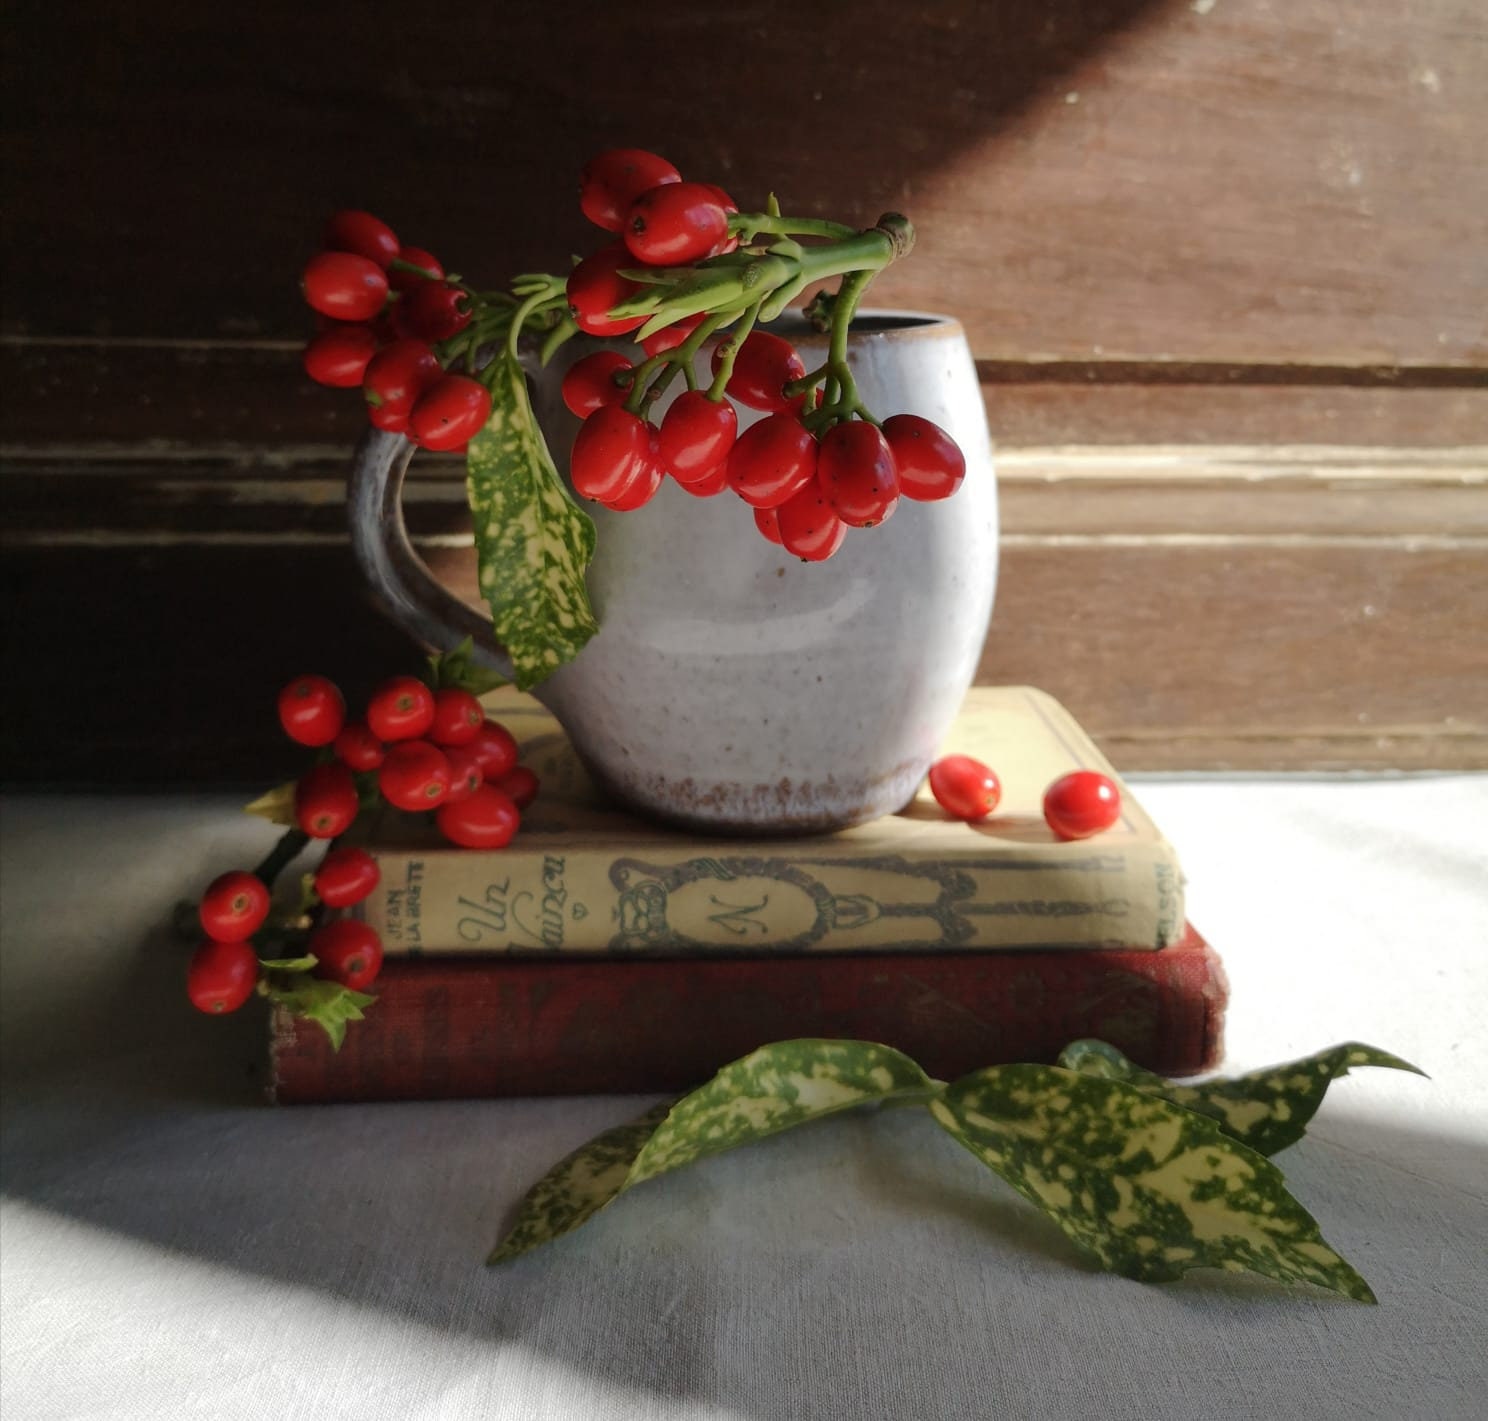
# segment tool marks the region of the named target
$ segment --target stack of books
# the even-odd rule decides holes
[[[283,1102],[685,1090],[767,1041],[806,1036],[871,1039],[902,1049],[941,1079],[1005,1061],[1051,1061],[1070,1040],[1094,1035],[1164,1075],[1198,1074],[1219,1060],[1228,988],[1219,956],[1186,921],[1177,855],[1125,784],[1120,823],[1088,841],[1058,841],[1042,819],[1042,792],[1058,776],[1085,767],[1119,778],[1062,705],[1032,687],[974,688],[943,749],[978,757],[1000,774],[1004,797],[996,815],[975,826],[947,819],[925,788],[901,813],[830,835],[791,839],[705,839],[638,819],[609,805],[587,777],[558,725],[536,701],[507,689],[488,697],[488,712],[511,729],[543,787],[511,846],[493,853],[451,847],[423,820],[388,810],[363,837],[382,868],[380,888],[354,911],[379,930],[387,956],[373,1004],[334,1053],[319,1027],[276,1010],[271,1033],[271,1095]]]

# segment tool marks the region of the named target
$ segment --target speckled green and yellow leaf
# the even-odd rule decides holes
[[[672,1103],[664,1101],[634,1120],[606,1131],[557,1163],[524,1197],[511,1228],[488,1257],[491,1265],[509,1260],[577,1228],[612,1201],[625,1188],[636,1155],[667,1114]]]
[[[1331,1082],[1359,1066],[1377,1066],[1425,1074],[1395,1055],[1360,1042],[1346,1042],[1302,1059],[1231,1078],[1218,1078],[1194,1085],[1180,1085],[1139,1067],[1108,1043],[1088,1039],[1072,1043],[1061,1054],[1059,1064],[1084,1074],[1120,1081],[1214,1119],[1224,1133],[1264,1155],[1270,1156],[1300,1139],[1322,1103]]]
[[[873,1042],[806,1038],[772,1043],[725,1067],[707,1084],[679,1100],[639,1154],[632,1171],[631,1184],[677,1169],[704,1157],[759,1140],[799,1124],[860,1105],[905,1094],[925,1095],[935,1086],[915,1062],[894,1049]]]
[[[1322,1239],[1316,1222],[1286,1190],[1280,1171],[1264,1157],[1225,1135],[1212,1120],[1128,1084],[1049,1066],[1010,1065],[977,1072],[954,1083],[929,1104],[933,1116],[950,1134],[1056,1221],[1065,1234],[1114,1272],[1143,1281],[1169,1280],[1199,1266],[1252,1271],[1285,1281],[1304,1281],[1362,1301],[1375,1301],[1367,1282]]]
[[[519,688],[529,689],[576,656],[598,629],[583,576],[594,551],[594,522],[569,498],[533,416],[521,366],[504,351],[493,369],[491,415],[485,427],[472,439],[467,462],[467,491],[472,514],[480,590],[491,608],[496,636],[510,654]]]
[[[493,1263],[505,1261],[578,1227],[626,1189],[700,1159],[852,1107],[897,1096],[925,1096],[937,1086],[904,1054],[872,1042],[803,1039],[773,1043],[725,1067],[707,1084],[670,1105],[661,1105],[633,1122],[604,1133],[556,1165],[525,1197],[513,1226],[488,1259]]]

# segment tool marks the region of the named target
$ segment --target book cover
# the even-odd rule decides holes
[[[358,911],[378,931],[389,956],[429,953],[614,954],[885,952],[1067,947],[1163,948],[1179,940],[1184,920],[1182,879],[1175,853],[1125,784],[1120,822],[1090,841],[1057,840],[1042,819],[1042,792],[1057,777],[1083,767],[1120,778],[1068,712],[1049,695],[1030,687],[972,689],[942,752],[971,754],[999,773],[1004,795],[996,815],[974,826],[947,818],[924,787],[901,812],[849,830],[806,838],[763,840],[704,838],[648,823],[605,804],[555,721],[537,702],[506,687],[487,698],[488,712],[510,728],[543,786],[510,847],[490,853],[450,847],[425,820],[389,810],[373,823],[365,840],[380,862],[382,884]]]
[[[1191,928],[1166,951],[1127,950],[908,954],[825,954],[756,958],[698,955],[674,959],[447,957],[388,961],[374,990],[379,998],[335,1053],[319,1027],[276,1008],[271,1031],[271,1096],[282,1103],[688,1090],[720,1067],[770,1041],[806,1036],[869,1039],[906,1051],[933,1076],[947,1080],[985,1066],[1016,1061],[1050,1062],[1069,1041],[1091,1035],[1111,1043],[1145,1066],[1171,1076],[1211,1069],[1220,1059],[1228,986],[1218,954]]]

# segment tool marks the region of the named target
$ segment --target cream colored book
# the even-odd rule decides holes
[[[1070,770],[1089,768],[1120,778],[1068,712],[1048,694],[1026,686],[973,688],[942,750],[973,755],[997,772],[1004,790],[997,814],[975,825],[947,819],[925,786],[901,812],[855,828],[810,838],[745,840],[670,830],[608,806],[583,770],[557,722],[534,700],[507,687],[486,698],[488,713],[508,726],[543,786],[511,845],[497,852],[449,846],[423,818],[386,811],[363,840],[381,863],[382,883],[357,912],[379,931],[387,954],[633,954],[879,952],[1117,947],[1159,949],[1181,940],[1185,918],[1182,879],[1175,852],[1124,783],[1121,818],[1113,828],[1084,841],[1059,841],[1045,824],[1040,806],[1047,785]]]

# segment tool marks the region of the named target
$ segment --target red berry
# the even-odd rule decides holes
[[[781,544],[789,552],[807,561],[825,561],[837,552],[846,536],[846,526],[831,508],[818,484],[813,481],[776,509]]]
[[[618,268],[635,266],[636,262],[623,244],[616,243],[584,258],[569,276],[566,289],[570,312],[580,329],[590,334],[602,336],[623,334],[637,329],[649,319],[646,315],[616,319],[607,314],[612,308],[632,298],[644,289],[641,285],[619,275]]]
[[[368,406],[367,411],[369,421],[373,427],[386,432],[407,435],[409,426],[409,417],[407,412],[394,410],[372,406]]]
[[[385,751],[383,744],[362,722],[353,722],[344,726],[333,742],[333,749],[338,759],[355,771],[368,771],[378,768],[384,759]]]
[[[580,180],[580,205],[585,218],[606,231],[617,232],[622,231],[631,203],[642,193],[656,186],[680,181],[679,171],[664,158],[643,149],[612,149],[598,154],[584,166]]]
[[[633,370],[632,362],[619,353],[612,351],[598,351],[577,361],[564,375],[561,388],[562,397],[567,408],[581,420],[600,408],[622,403],[629,392],[629,381],[617,383],[616,376]]]
[[[788,383],[802,378],[806,372],[803,360],[789,342],[766,331],[755,330],[748,335],[739,350],[726,387],[727,393],[742,404],[767,412],[800,411],[804,403],[803,396],[786,397],[783,387]],[[721,366],[727,341],[714,348],[711,359],[713,372],[717,374]]]
[[[468,797],[485,781],[479,758],[468,744],[446,748],[445,753],[450,769],[451,782],[444,803],[452,803]]]
[[[439,690],[434,694],[435,710],[428,736],[437,745],[443,747],[468,745],[478,737],[485,722],[484,712],[478,699],[468,691],[452,687]]]
[[[995,811],[1001,797],[1001,787],[997,776],[983,763],[967,755],[953,754],[934,761],[929,771],[929,785],[934,798],[951,818],[973,822],[983,819]]]
[[[383,949],[377,933],[370,925],[353,918],[339,918],[323,925],[309,938],[308,951],[317,958],[316,975],[324,979],[335,981],[353,990],[363,991],[375,981],[383,962]]]
[[[441,280],[445,274],[444,269],[436,257],[426,250],[404,245],[397,254],[398,261],[420,268],[419,273],[395,269],[388,272],[390,288],[399,292],[407,292],[429,280]]]
[[[523,810],[531,804],[536,797],[540,787],[539,779],[531,769],[525,766],[518,765],[495,781],[496,787],[509,797],[518,810]]]
[[[424,281],[401,296],[395,311],[397,324],[406,335],[433,343],[448,339],[469,324],[473,314],[471,299],[465,291],[444,282]]]
[[[737,415],[728,400],[713,402],[703,389],[682,393],[668,409],[660,429],[658,449],[663,462],[680,484],[704,478],[725,460],[737,437]]]
[[[883,435],[871,424],[857,420],[834,425],[821,440],[817,480],[836,513],[848,526],[869,527],[884,522],[897,507],[899,495],[898,479],[892,452]]]
[[[396,808],[412,812],[435,808],[444,801],[450,789],[451,775],[448,761],[442,750],[425,740],[405,740],[390,746],[385,760],[378,772],[378,784],[383,797]]]
[[[323,237],[322,246],[329,251],[354,253],[385,268],[399,255],[400,245],[397,237],[388,225],[369,213],[357,210],[344,210],[333,215],[328,224]]]
[[[313,337],[303,351],[303,366],[310,378],[320,384],[334,388],[354,388],[362,383],[367,364],[376,353],[378,341],[371,327],[361,322],[334,326]]]
[[[890,417],[883,425],[883,434],[895,458],[901,493],[910,499],[928,501],[943,499],[953,494],[964,480],[966,469],[964,456],[954,439],[931,421],[915,415],[902,414]]]
[[[722,493],[729,487],[727,479],[727,459],[699,480],[689,483],[677,485],[687,493],[696,497],[711,497]]]
[[[640,475],[622,491],[618,497],[606,502],[605,506],[612,511],[623,512],[633,511],[645,505],[655,496],[665,476],[665,470],[656,449],[655,434],[653,430],[647,462]]]
[[[1045,820],[1059,838],[1069,840],[1087,838],[1109,828],[1117,822],[1121,813],[1120,790],[1109,777],[1093,770],[1081,770],[1065,775],[1051,784],[1044,795],[1043,808]]]
[[[707,185],[686,181],[658,185],[640,194],[629,208],[624,233],[625,245],[636,260],[649,265],[666,266],[685,265],[708,258],[727,238],[727,214],[714,192]]]
[[[302,275],[301,284],[306,303],[321,314],[341,321],[354,322],[370,320],[381,311],[388,295],[387,276],[378,264],[362,256],[344,252],[322,252],[311,258]]]
[[[351,906],[369,896],[380,880],[380,869],[377,862],[367,850],[357,847],[340,847],[329,852],[322,861],[314,876],[315,889],[322,902],[329,907],[338,908]]]
[[[435,705],[433,694],[426,684],[412,676],[397,676],[383,683],[370,698],[367,710],[366,721],[371,733],[383,742],[410,740],[426,735],[433,722]]]
[[[436,823],[441,833],[452,842],[463,847],[485,849],[501,848],[508,844],[519,826],[520,818],[517,807],[509,797],[494,785],[487,783],[466,799],[442,805],[436,812]]]
[[[389,427],[378,423],[378,414],[389,420],[402,420],[404,427],[393,432],[404,432],[411,410],[420,396],[443,377],[443,369],[427,342],[411,339],[402,339],[392,343],[376,354],[368,364],[363,381],[363,395],[374,413],[370,416],[379,429]]]
[[[509,771],[517,764],[519,750],[516,740],[506,728],[497,722],[486,719],[476,737],[466,746],[477,758],[484,777],[488,780],[496,780]]]
[[[250,945],[241,941],[227,942],[210,940],[198,946],[189,962],[187,973],[187,993],[194,1007],[209,1014],[221,1014],[238,1010],[253,992],[259,972],[258,958]]]
[[[677,347],[684,343],[705,317],[700,313],[694,315],[683,317],[666,327],[643,339],[639,343],[647,356],[652,357]]]
[[[816,471],[818,452],[817,442],[792,414],[778,413],[767,417],[747,429],[740,435],[727,459],[728,485],[753,507],[779,507],[812,482]]]
[[[490,393],[480,381],[462,374],[446,375],[425,389],[414,404],[409,417],[409,434],[421,447],[434,451],[449,451],[462,447],[484,427],[490,415],[492,403]]]
[[[245,941],[263,925],[270,907],[270,894],[263,882],[253,874],[245,871],[232,871],[219,876],[206,889],[200,902],[199,913],[202,925],[209,938],[222,942]]]
[[[334,838],[345,832],[355,819],[359,808],[358,792],[350,770],[338,761],[315,765],[297,782],[295,796],[295,817],[299,828],[312,838]]]
[[[773,508],[758,508],[754,510],[755,523],[760,533],[769,541],[780,546],[782,542],[778,519],[778,510]]]
[[[320,675],[304,675],[287,684],[280,692],[278,698],[278,712],[281,725],[290,738],[300,744],[312,747],[324,746],[333,742],[345,723],[345,703],[342,694],[333,682]]]
[[[571,454],[570,473],[574,489],[582,497],[607,503],[620,498],[650,471],[651,463],[651,434],[649,425],[638,416],[616,406],[606,406],[589,415],[580,429]]]

